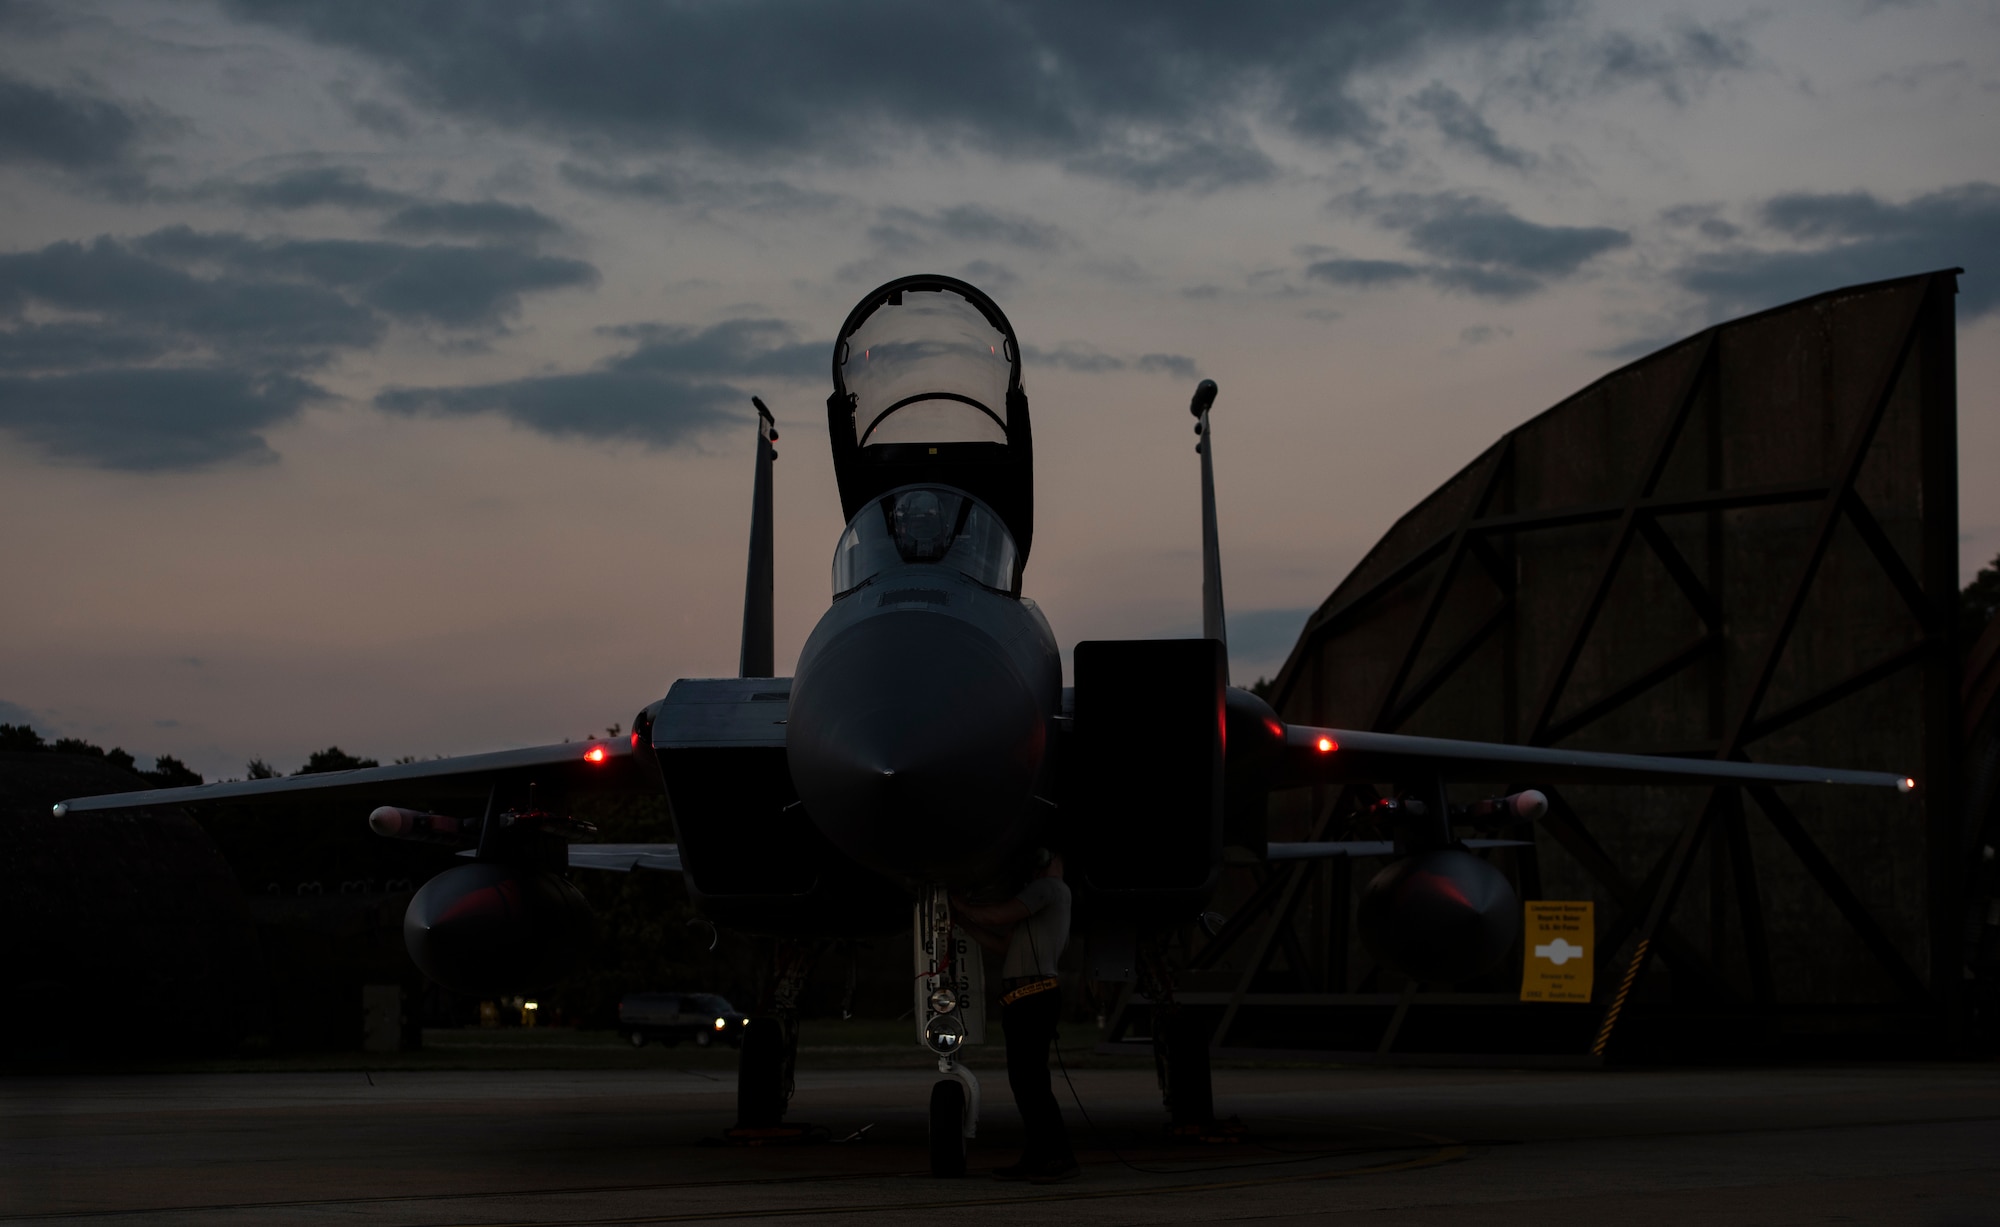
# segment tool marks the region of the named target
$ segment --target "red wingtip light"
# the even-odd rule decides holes
[[[607,752],[603,746],[594,746],[584,754],[585,760],[594,764],[599,764],[605,761],[607,757]]]
[[[640,735],[638,731],[634,730],[630,736],[631,747],[636,750],[639,745]]]
[[[1337,743],[1332,738],[1323,736],[1317,740],[1316,745],[1319,752],[1324,753],[1330,753],[1338,749]]]

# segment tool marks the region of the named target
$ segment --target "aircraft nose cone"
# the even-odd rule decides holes
[[[951,617],[921,611],[878,614],[845,631],[814,655],[795,679],[787,728],[787,752],[793,780],[807,813],[836,846],[870,868],[900,876],[948,877],[973,870],[985,858],[1014,843],[1025,825],[1044,751],[1046,714],[1037,711],[1032,692],[1000,647],[979,628]]]

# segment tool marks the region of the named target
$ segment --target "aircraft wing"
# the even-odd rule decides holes
[[[674,844],[571,844],[568,849],[568,862],[571,868],[585,868],[628,873],[637,869],[682,872],[679,847]]]
[[[658,793],[658,786],[636,758],[631,738],[617,738],[558,744],[361,769],[84,797],[59,802],[54,808],[55,815],[173,805],[252,803],[280,798],[377,800],[402,805],[445,798],[483,798],[490,784],[503,778],[543,783],[562,791]]]
[[[1915,787],[1915,780],[1897,773],[1570,750],[1292,725],[1288,725],[1274,788],[1314,784],[1422,779],[1508,781],[1524,783],[1612,783],[1621,784],[1766,785],[1808,783],[1884,787],[1907,793]]]

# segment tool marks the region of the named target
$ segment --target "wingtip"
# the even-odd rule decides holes
[[[1916,781],[1911,777],[1906,776],[1898,781],[1897,786],[1898,792],[1906,794],[1915,790],[1916,786]]]
[[[57,802],[52,807],[52,815],[57,818],[61,818],[67,815],[69,807],[68,802]]]

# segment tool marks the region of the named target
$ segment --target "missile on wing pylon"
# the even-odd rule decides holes
[[[444,815],[381,805],[370,814],[369,825],[376,834],[390,838],[463,847],[470,843],[477,829],[477,824]]]

